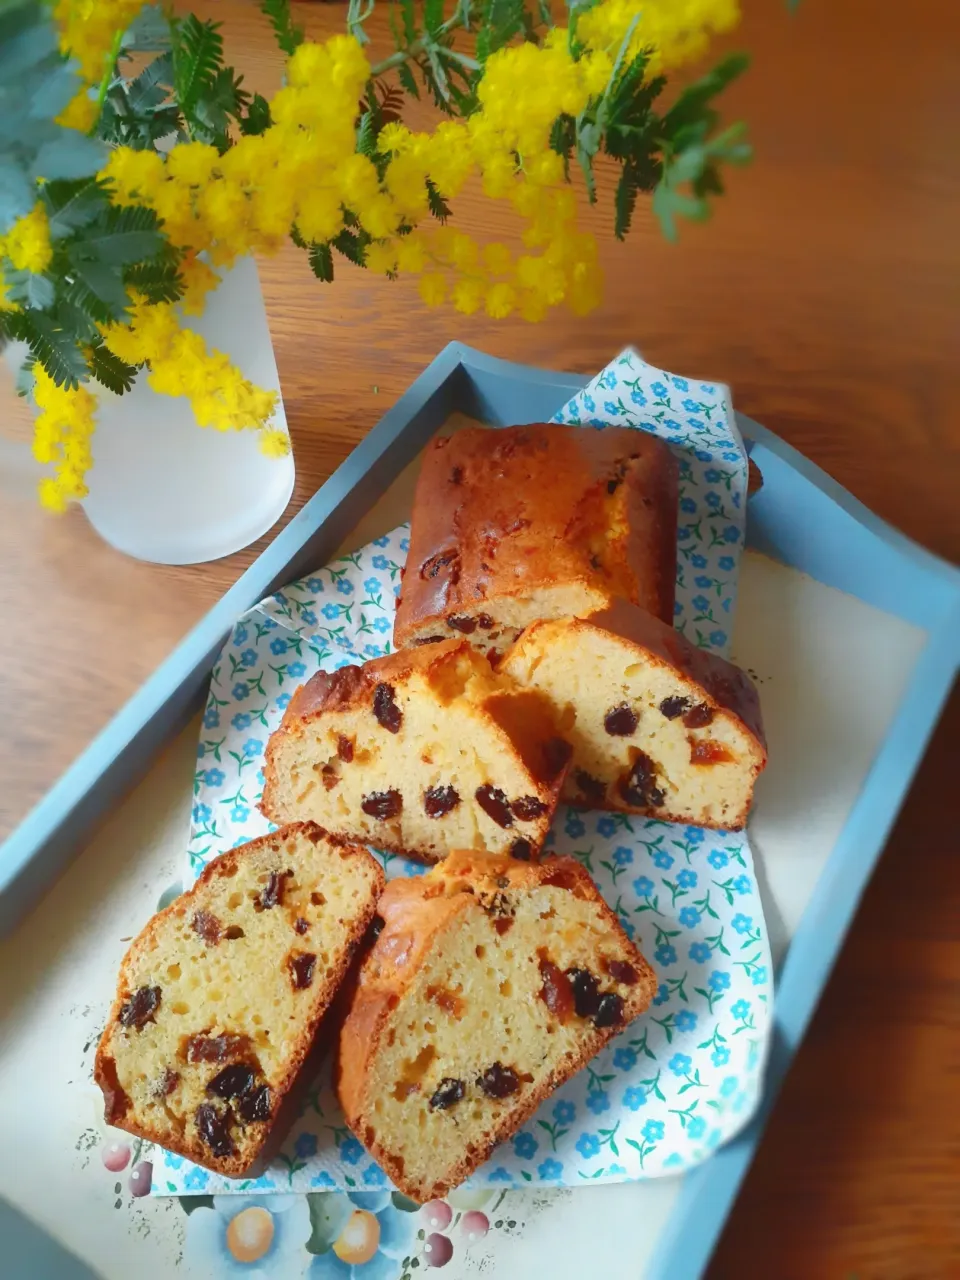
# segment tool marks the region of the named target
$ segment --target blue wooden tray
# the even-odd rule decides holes
[[[765,482],[748,507],[747,545],[925,631],[926,639],[889,732],[820,877],[778,974],[774,1033],[763,1106],[746,1130],[705,1164],[684,1177],[680,1198],[646,1275],[661,1280],[681,1280],[701,1274],[736,1195],[790,1061],[801,1040],[863,890],[912,779],[960,664],[960,573],[891,529],[815,466],[754,421],[737,414],[738,424]],[[210,669],[237,615],[286,582],[329,560],[360,520],[451,414],[460,412],[496,426],[548,420],[588,379],[495,360],[455,342],[445,349],[318,492],[83,753],[0,849],[0,937],[7,933],[46,890],[99,822],[146,772],[157,751],[200,709]]]

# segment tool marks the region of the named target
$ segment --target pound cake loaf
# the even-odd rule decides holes
[[[96,1055],[94,1076],[104,1095],[106,1121],[228,1176],[242,1175],[259,1156],[282,1099],[292,1085],[323,1016],[373,915],[385,881],[381,867],[367,850],[338,841],[313,824],[293,824],[221,855],[206,867],[194,887],[153,918],[131,945],[121,966],[116,997]]]
[[[646,1009],[657,987],[654,973],[618,924],[584,868],[572,857],[551,857],[535,865],[456,852],[422,878],[390,882],[377,909],[383,927],[363,963],[341,1033],[336,1068],[336,1086],[348,1125],[396,1185],[418,1203],[445,1195],[486,1159],[495,1145],[515,1132],[553,1090],[579,1070],[604,1044]]]
[[[569,755],[569,745],[559,737],[561,725],[548,698],[493,672],[486,660],[463,638],[394,654],[330,673],[318,673],[296,692],[267,747],[262,811],[275,822],[309,818],[340,834],[430,862],[443,858],[450,848],[466,848],[529,858],[538,852],[549,829]]]
[[[414,499],[409,550],[393,632],[397,647],[424,643],[459,632],[489,655],[501,653],[526,625],[538,619],[587,613],[610,595],[626,598],[664,619],[672,621],[676,569],[677,465],[666,443],[649,433],[629,428],[596,429],[546,424],[503,429],[467,428],[433,441],[425,453]]]
[[[574,721],[567,733],[574,752],[562,799],[582,807],[619,810],[698,826],[734,830],[745,826],[756,779],[766,764],[766,750],[757,691],[747,675],[728,661],[696,647],[672,627],[622,601],[611,601],[606,608],[581,618],[544,621],[530,626],[503,659],[502,669],[523,684],[548,694],[559,713]]]

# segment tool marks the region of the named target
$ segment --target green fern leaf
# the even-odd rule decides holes
[[[432,180],[427,177],[426,182],[429,208],[433,217],[443,224],[452,214],[452,210]]]
[[[339,253],[357,266],[365,266],[365,252],[367,245],[371,242],[371,238],[365,231],[353,232],[344,228],[330,243]]]
[[[616,189],[615,198],[615,221],[614,232],[617,239],[621,241],[625,239],[630,227],[639,189],[631,168],[628,164],[623,170]]]
[[[376,152],[376,142],[378,130],[372,111],[368,110],[362,114],[356,133],[356,150],[361,154],[372,158]]]
[[[332,282],[334,278],[334,264],[331,249],[329,243],[317,243],[310,246],[309,262],[315,276],[325,282]]]
[[[241,132],[246,135],[261,135],[271,124],[271,115],[268,101],[259,93],[255,93],[250,102],[246,114],[240,121]]]
[[[11,301],[38,310],[45,310],[53,304],[55,297],[54,283],[48,276],[24,270],[8,270],[5,275],[5,282]]]
[[[61,292],[59,306],[66,304],[99,324],[108,324],[123,317],[125,310],[103,301],[87,284],[84,279],[76,277]],[[83,331],[82,326],[78,326],[77,332],[82,334],[84,340],[88,340],[92,335]]]
[[[108,208],[108,199],[105,184],[98,180],[46,182],[40,190],[47,212],[51,239],[56,240],[64,238],[95,221]]]
[[[73,333],[80,344],[96,342],[101,338],[97,323],[90,314],[88,310],[77,305],[72,301],[64,297],[60,297],[57,302],[56,311],[56,318],[60,327],[66,331]]]
[[[434,38],[438,38],[444,21],[444,0],[424,0],[423,13],[424,27]]]
[[[27,342],[31,352],[58,386],[76,387],[87,374],[86,361],[74,334],[64,329],[50,317],[42,313],[24,310],[16,313],[10,313],[4,318],[9,335]]]
[[[289,0],[259,0],[259,7],[271,23],[279,47],[288,57],[293,54],[304,39],[304,31],[293,23],[290,11]]]
[[[122,394],[130,390],[137,375],[137,367],[129,364],[118,357],[101,341],[91,345],[87,351],[87,366],[91,375],[104,386],[117,394]]]
[[[177,100],[185,117],[189,120],[223,65],[223,42],[220,33],[221,24],[210,21],[202,22],[191,14],[177,24],[174,30],[173,54],[174,84]]]
[[[68,256],[74,265],[83,261],[97,261],[115,268],[155,256],[164,248],[164,241],[158,229],[158,219],[154,211],[142,206],[111,206],[100,221],[81,239],[73,241],[68,247]]]
[[[80,284],[100,302],[102,311],[106,314],[106,322],[122,320],[125,316],[130,305],[130,300],[119,273],[114,269],[100,262],[80,259],[72,262],[72,271],[74,275],[74,286]],[[84,295],[78,294],[78,298]]]
[[[416,99],[420,99],[420,94],[419,87],[408,63],[403,63],[397,68],[399,81],[403,87],[410,95]]]
[[[408,46],[414,42],[418,34],[415,7],[415,0],[400,0],[401,13],[403,28],[404,42]]]
[[[143,70],[127,87],[127,100],[131,111],[135,114],[154,109],[166,101],[174,86],[174,68],[172,52],[168,50],[148,64]]]
[[[152,303],[176,301],[182,294],[182,281],[179,274],[177,257],[173,252],[148,261],[135,263],[125,269],[123,275],[124,282],[130,288],[144,295]]]

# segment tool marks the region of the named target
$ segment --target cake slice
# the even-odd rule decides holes
[[[377,908],[383,927],[362,966],[339,1043],[335,1082],[348,1125],[399,1189],[420,1203],[445,1195],[486,1159],[495,1145],[515,1132],[545,1099],[648,1005],[657,987],[653,972],[621,928],[583,867],[572,857],[554,857],[529,865],[458,852],[420,879],[391,881]]]
[[[573,724],[567,731],[574,752],[562,799],[582,807],[616,810],[704,827],[735,830],[745,826],[757,777],[767,762],[758,695],[748,675],[726,660],[696,647],[673,628],[624,601],[611,601],[606,608],[583,617],[544,621],[530,625],[504,658],[501,669],[528,687],[542,691]]]
[[[385,881],[381,867],[366,849],[340,842],[312,824],[293,824],[221,855],[207,866],[193,888],[150,920],[122,960],[116,998],[96,1054],[94,1076],[105,1097],[105,1121],[232,1177],[245,1172],[259,1155],[283,1097],[291,1087],[323,1016],[373,915]]]
[[[275,822],[310,819],[339,834],[432,862],[452,848],[468,848],[528,859],[538,852],[550,827],[570,749],[559,736],[561,725],[548,698],[493,672],[487,660],[462,638],[401,652],[328,674],[318,673],[296,692],[267,747],[262,811]]]
[[[677,465],[668,445],[649,431],[612,427],[601,430],[555,424],[537,424],[499,429],[472,427],[434,440],[425,451],[412,509],[410,544],[395,621],[394,638],[398,648],[463,634],[486,654],[500,654],[528,623],[544,618],[585,613],[611,595],[626,598],[669,621],[673,618],[676,571]]]

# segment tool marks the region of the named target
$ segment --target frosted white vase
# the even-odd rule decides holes
[[[146,371],[141,371],[131,391],[119,397],[97,386],[99,406],[92,446],[94,463],[88,475],[89,496],[82,503],[91,524],[106,542],[128,555],[151,562],[183,565],[225,557],[257,540],[280,518],[292,495],[295,472],[292,453],[273,459],[261,453],[256,431],[223,431],[198,427],[187,398],[158,395],[148,385]],[[182,321],[201,335],[209,347],[226,353],[247,378],[262,388],[281,391],[256,265],[246,257],[224,274],[221,284],[208,296],[203,316]],[[270,426],[287,431],[282,399]]]

